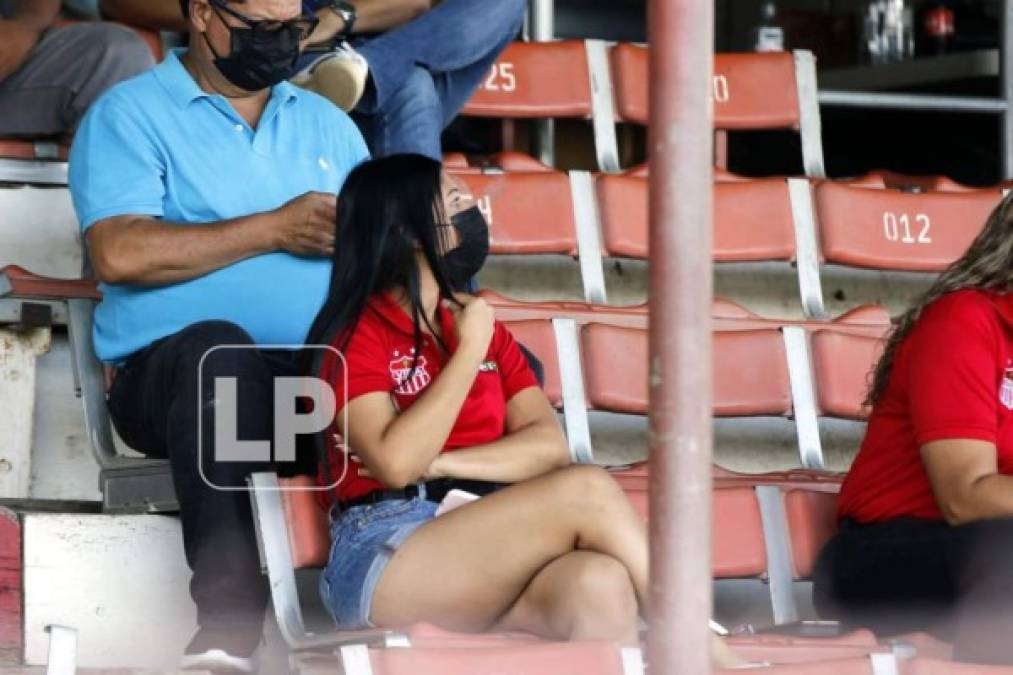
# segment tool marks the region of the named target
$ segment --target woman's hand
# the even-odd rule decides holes
[[[494,316],[492,308],[481,298],[465,294],[459,294],[455,296],[461,307],[448,301],[448,306],[454,314],[459,349],[468,350],[478,354],[480,358],[484,358],[487,352],[494,333]]]

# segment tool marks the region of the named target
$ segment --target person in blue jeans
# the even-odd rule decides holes
[[[397,153],[418,153],[440,161],[442,157],[440,139],[442,130],[449,124],[477,88],[502,50],[519,35],[526,4],[525,0],[445,0],[429,8],[430,0],[383,0],[344,2],[333,0],[304,0],[305,12],[313,12],[321,19],[300,61],[294,83],[321,94],[350,113],[364,135],[374,158]]]

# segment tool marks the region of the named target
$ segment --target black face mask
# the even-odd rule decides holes
[[[301,30],[283,27],[273,31],[258,31],[225,25],[229,28],[231,39],[231,48],[229,56],[222,57],[216,51],[205,33],[204,38],[215,57],[214,64],[226,79],[234,85],[246,91],[259,91],[272,87],[294,75],[297,60],[300,54],[300,38],[304,35]]]
[[[480,209],[476,205],[451,217],[451,224],[457,229],[459,236],[459,245],[444,255],[444,261],[452,287],[456,290],[466,290],[471,279],[475,277],[481,269],[489,253],[490,241],[488,225]]]

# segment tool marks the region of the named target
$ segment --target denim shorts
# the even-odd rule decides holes
[[[330,526],[331,548],[328,563],[321,576],[320,589],[322,600],[338,627],[347,630],[352,630],[375,627],[370,618],[373,596],[384,569],[394,552],[417,528],[434,518],[438,504],[425,500],[423,494],[412,499],[385,500],[378,503],[355,506],[334,517]]]

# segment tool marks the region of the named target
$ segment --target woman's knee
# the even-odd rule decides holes
[[[621,562],[608,555],[595,554],[583,556],[581,564],[577,565],[571,580],[571,594],[568,601],[574,614],[575,628],[582,633],[581,637],[623,638],[636,629],[638,614],[638,605],[634,586],[627,570]]]
[[[620,500],[625,501],[626,497],[619,485],[606,469],[596,465],[588,464],[576,464],[561,469],[554,474],[555,489],[560,496],[568,500],[577,499],[585,503],[600,504],[612,503]]]

